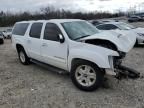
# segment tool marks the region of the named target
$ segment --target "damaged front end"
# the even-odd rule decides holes
[[[128,52],[132,49],[135,43],[136,39],[136,37],[132,35],[130,36],[127,34],[124,35],[115,33],[116,34],[114,34],[107,32],[104,32],[100,33],[96,35],[91,36],[81,39],[83,42],[94,45],[102,47],[115,51],[120,55],[118,56],[110,56],[108,57],[110,66],[112,68],[108,69],[105,69],[105,72],[110,75],[114,75],[116,78],[120,79],[125,77],[134,78],[139,78],[140,74],[140,73],[135,70],[122,65],[122,61],[125,57]]]
[[[122,61],[125,57],[126,56],[126,52],[119,51],[115,45],[111,42],[110,41],[96,40],[86,40],[85,43],[87,43],[103,47],[110,49],[114,51],[118,52],[119,56],[111,56],[107,57],[109,58],[109,63],[111,67],[110,69],[105,69],[106,74],[114,76],[118,79],[126,78],[129,77],[127,78],[131,78],[133,79],[138,78],[140,77],[140,73],[135,70],[122,65]]]
[[[107,74],[115,76],[115,78],[119,79],[119,80],[123,78],[127,78],[136,79],[140,77],[140,73],[137,71],[133,69],[126,66],[122,65],[122,60],[125,56],[127,54],[122,53],[118,53],[121,55],[117,57],[109,57],[109,64],[110,62],[111,69],[106,69],[106,72]]]

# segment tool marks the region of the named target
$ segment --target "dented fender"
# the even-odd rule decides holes
[[[71,65],[73,64],[71,64],[74,59],[80,59],[87,60],[94,63],[100,68],[111,68],[110,61],[109,62],[109,57],[114,56],[119,56],[118,52],[102,47],[88,44],[83,43],[83,45],[82,46],[74,47],[75,48],[70,48],[69,52],[68,63],[68,67],[70,71],[71,69]]]

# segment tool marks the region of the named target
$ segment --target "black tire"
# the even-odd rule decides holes
[[[104,72],[101,71],[95,64],[88,61],[82,60],[79,60],[75,61],[75,62],[72,66],[71,73],[71,77],[72,81],[76,87],[80,89],[80,90],[87,91],[93,91],[97,89],[101,86],[102,86],[104,77]],[[77,81],[76,77],[75,73],[76,75],[76,69],[80,66],[82,65],[86,65],[91,66],[94,70],[96,74],[96,80],[93,85],[89,86],[84,86]]]
[[[136,40],[136,42],[134,46],[137,47],[138,47],[139,43],[138,45],[138,40]]]
[[[24,48],[20,48],[18,51],[18,54],[20,62],[24,65],[29,65],[30,64],[30,60],[25,51]],[[22,60],[21,58],[21,54],[25,55],[24,56],[24,59],[26,60]]]
[[[2,39],[0,39],[0,44],[4,44],[4,40]]]

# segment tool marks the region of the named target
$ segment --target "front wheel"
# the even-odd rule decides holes
[[[93,91],[95,90],[102,85],[104,76],[104,73],[94,64],[90,62],[86,61],[77,61],[73,66],[71,72],[71,77],[72,81],[76,86],[77,87],[82,90],[87,91]]]

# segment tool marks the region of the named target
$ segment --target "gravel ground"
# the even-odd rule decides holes
[[[13,48],[12,48],[10,40],[6,40],[4,45],[0,45],[0,102],[0,108],[144,108],[144,79],[142,78],[136,80],[126,79],[119,81],[116,79],[108,76],[108,80],[109,88],[101,88],[96,91],[92,92],[84,92],[77,89],[72,83],[68,75],[62,75],[55,72],[49,71],[45,68],[34,64],[27,66],[20,64],[18,59],[17,54]],[[144,46],[139,46],[141,47],[134,48],[127,56],[124,62],[124,64],[137,70],[144,76]]]

